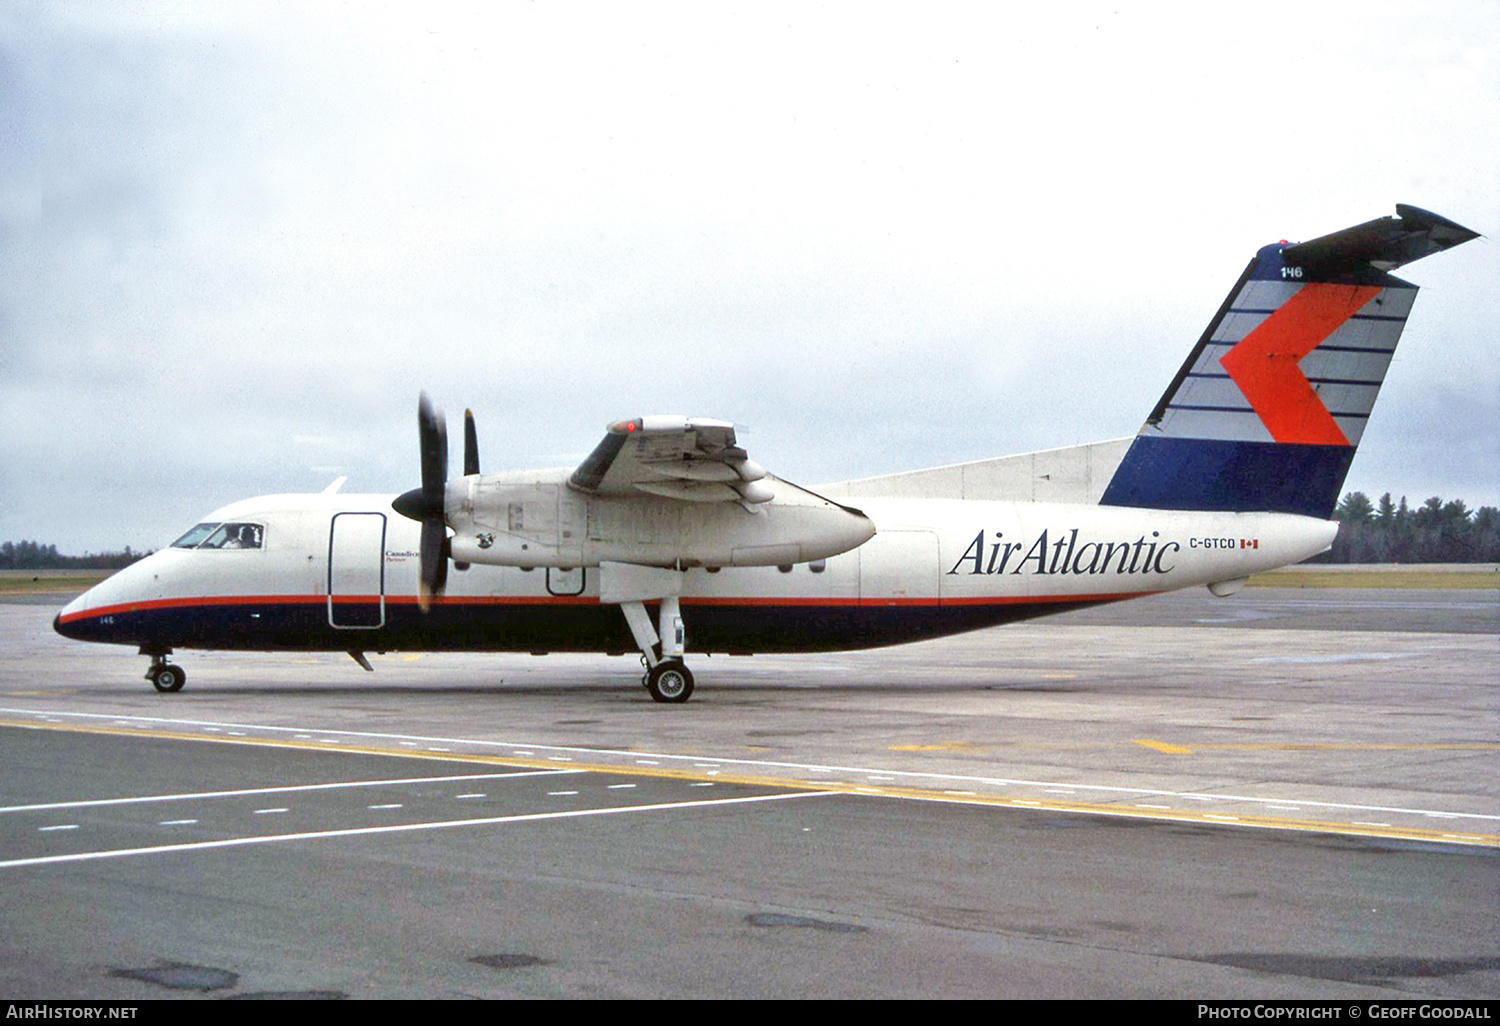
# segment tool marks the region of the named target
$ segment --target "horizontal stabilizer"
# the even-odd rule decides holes
[[[1346,271],[1357,271],[1367,267],[1388,271],[1478,237],[1477,233],[1429,211],[1403,204],[1396,204],[1397,216],[1377,219],[1302,243],[1286,246],[1281,253],[1285,265],[1305,267],[1318,278]]]

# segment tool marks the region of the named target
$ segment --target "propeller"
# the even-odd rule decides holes
[[[421,523],[419,605],[423,612],[429,610],[433,595],[442,595],[446,583],[449,555],[445,516],[445,495],[447,476],[447,441],[445,420],[440,410],[435,410],[424,391],[419,398],[419,441],[422,485],[398,496],[391,504],[395,512]],[[477,464],[477,447],[468,445],[468,430],[473,418],[466,418],[466,466],[472,456]]]

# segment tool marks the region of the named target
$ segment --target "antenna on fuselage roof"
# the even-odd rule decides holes
[[[326,495],[332,495],[339,492],[348,479],[347,476],[339,476],[323,489],[321,494]]]

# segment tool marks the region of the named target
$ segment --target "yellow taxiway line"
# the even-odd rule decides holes
[[[1239,750],[1244,751],[1500,751],[1500,744],[1475,742],[1438,743],[1434,744],[1394,743],[1210,743],[1185,746],[1152,739],[1132,739],[1133,743],[1165,754],[1188,755],[1201,751]]]
[[[663,779],[698,781],[1013,809],[1051,811],[1216,826],[1236,826],[1415,841],[1464,846],[1500,847],[1500,835],[1367,825],[1322,820],[1222,814],[1183,810],[1134,807],[1111,803],[1015,798],[971,792],[956,793],[920,788],[714,771],[584,762],[571,757],[549,759],[453,752],[440,752],[287,739],[244,737],[131,727],[44,722],[0,718],[1,727],[132,737],[157,740],[193,741],[331,753],[347,753],[531,769],[559,769]]]

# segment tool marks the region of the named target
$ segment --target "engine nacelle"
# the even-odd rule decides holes
[[[454,533],[449,545],[455,561],[524,567],[593,567],[604,561],[668,567],[783,565],[830,557],[856,547],[875,535],[875,526],[864,514],[767,474],[756,481],[756,501],[690,501],[645,493],[622,498],[585,494],[567,484],[568,471],[475,475],[449,482],[444,515]]]

